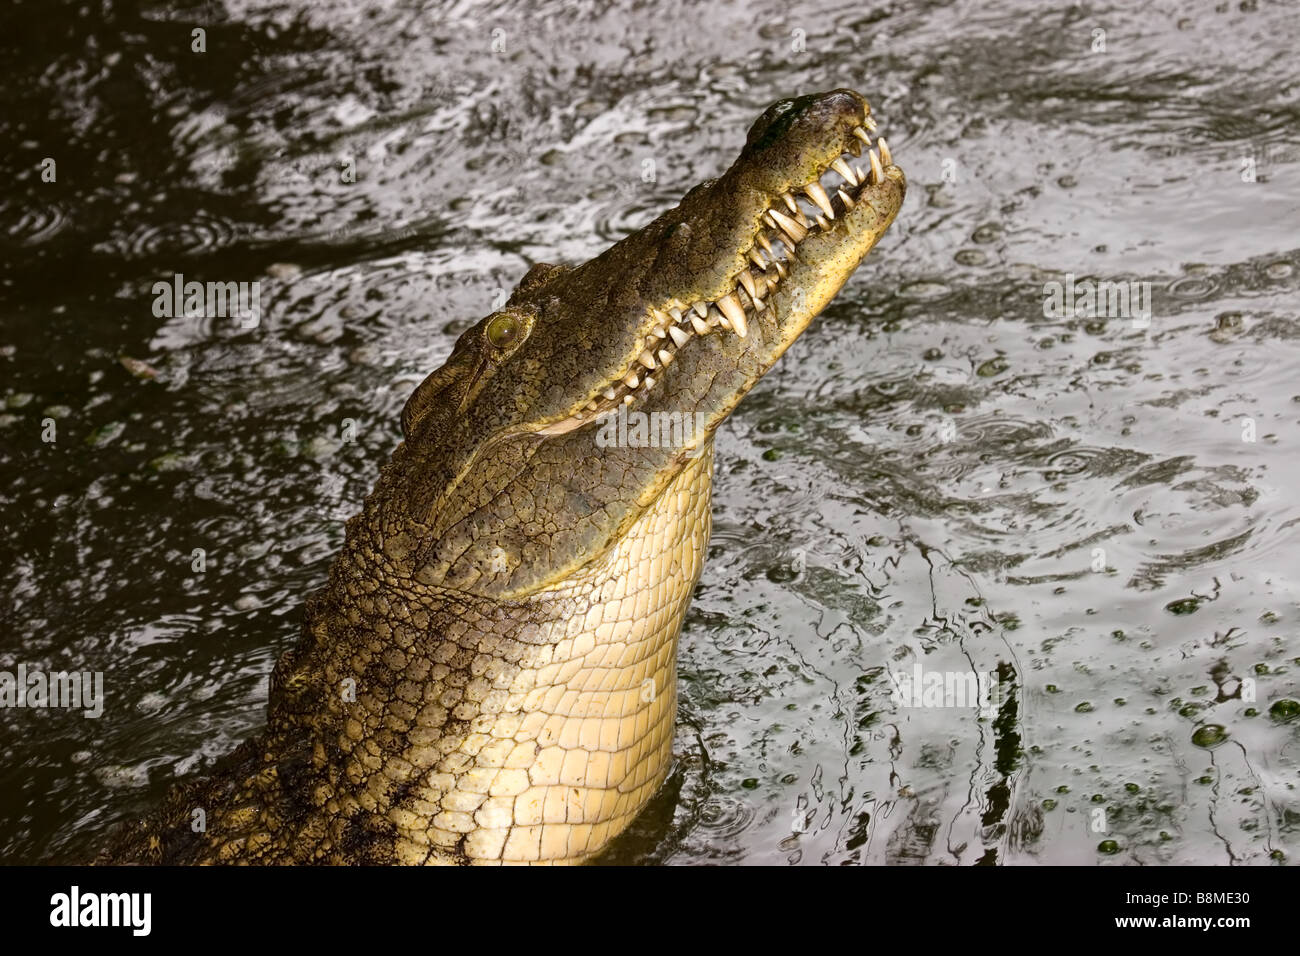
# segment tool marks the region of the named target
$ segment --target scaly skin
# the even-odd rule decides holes
[[[573,863],[595,855],[634,818],[666,777],[672,757],[677,639],[708,541],[713,430],[830,300],[892,221],[904,197],[905,179],[881,140],[879,160],[859,144],[873,125],[862,97],[843,90],[775,103],[754,125],[740,158],[722,177],[691,190],[680,205],[581,267],[534,266],[506,305],[462,335],[447,363],[417,388],[401,416],[405,436],[348,532],[326,586],[308,601],[303,638],[274,667],[266,731],[221,762],[211,776],[177,784],[158,812],[118,830],[100,862],[223,863]],[[654,416],[698,415],[702,427],[644,447],[597,442],[605,413],[620,405]],[[848,173],[849,204],[832,198],[834,218],[820,228],[814,220],[833,162],[857,158]],[[782,197],[808,188],[807,218]],[[718,303],[692,320],[691,303]]]

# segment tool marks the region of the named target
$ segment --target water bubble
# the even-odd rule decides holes
[[[950,290],[946,285],[935,281],[916,281],[900,287],[898,294],[903,298],[926,300],[939,298],[948,294]]]
[[[1290,699],[1282,699],[1275,702],[1270,706],[1269,713],[1271,718],[1279,723],[1291,721],[1300,715],[1300,702]]]
[[[1222,725],[1212,724],[1205,724],[1195,730],[1192,736],[1193,745],[1207,749],[1212,749],[1224,743],[1228,737],[1228,732]]]
[[[1188,276],[1177,280],[1168,287],[1169,294],[1180,299],[1193,300],[1205,298],[1215,291],[1215,284],[1208,279],[1197,277]]]

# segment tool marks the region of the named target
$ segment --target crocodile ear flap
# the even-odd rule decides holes
[[[409,441],[416,429],[422,421],[429,417],[431,412],[441,412],[444,416],[453,404],[445,393],[460,376],[460,370],[450,361],[433,372],[415,389],[406,402],[401,414],[401,423],[405,439]]]

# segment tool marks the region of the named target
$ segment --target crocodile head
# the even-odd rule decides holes
[[[534,266],[502,309],[486,317],[461,335],[448,362],[422,382],[401,416],[406,439],[386,471],[387,500],[404,514],[389,514],[390,548],[425,586],[511,602],[558,585],[609,550],[712,439],[713,431],[826,305],[893,221],[905,196],[905,179],[883,138],[871,149],[875,126],[867,102],[854,91],[838,90],[776,102],[753,124],[740,155],[725,173],[692,189],[676,207],[580,267]],[[606,416],[617,409],[659,417],[679,439],[651,447],[621,447],[597,441]]]

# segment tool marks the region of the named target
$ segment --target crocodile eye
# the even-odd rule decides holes
[[[488,340],[495,348],[504,349],[508,347],[516,341],[521,331],[519,322],[514,316],[503,314],[497,316],[490,321],[485,329]]]

